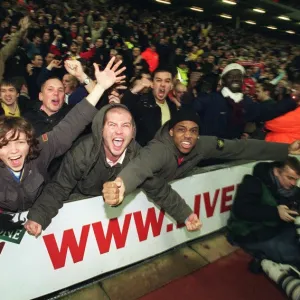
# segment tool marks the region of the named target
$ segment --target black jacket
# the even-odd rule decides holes
[[[277,186],[273,181],[270,173],[276,165],[273,161],[272,163],[259,163],[254,168],[253,175],[246,175],[243,179],[242,183],[239,186],[233,204],[232,211],[236,217],[242,220],[250,222],[278,222],[279,226],[275,227],[269,226],[265,226],[260,229],[245,236],[234,236],[234,241],[238,243],[255,242],[266,240],[271,238],[277,235],[279,231],[290,224],[280,220],[277,207],[264,204],[261,203],[261,198],[263,193],[262,182],[271,193],[271,194],[279,205],[286,205],[290,207],[300,200],[300,188],[295,187],[296,190],[293,196],[288,197],[284,197],[279,194]]]
[[[33,125],[35,132],[35,136],[40,136],[43,134],[52,130],[54,126],[56,126],[65,116],[72,108],[72,106],[65,104],[63,104],[62,108],[56,113],[50,116],[48,116],[45,112],[40,109],[42,104],[40,103],[42,102],[37,102],[31,110],[26,112],[23,116],[26,119]]]
[[[122,99],[122,103],[127,106],[133,115],[135,120],[137,129],[137,133],[136,140],[141,146],[145,146],[149,141],[153,139],[156,133],[161,126],[161,120],[162,116],[160,107],[157,105],[152,92],[142,95],[138,95],[134,94],[130,91],[126,91]],[[176,105],[167,98],[167,103],[169,107],[171,118],[177,110]]]

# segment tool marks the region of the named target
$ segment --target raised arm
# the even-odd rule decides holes
[[[95,70],[95,76],[97,80],[97,83],[92,91],[85,99],[75,106],[57,126],[50,132],[40,137],[42,148],[41,155],[44,155],[44,163],[49,164],[53,158],[57,157],[63,154],[71,147],[72,143],[92,120],[97,112],[95,106],[101,97],[104,91],[110,87],[115,83],[117,83],[123,80],[125,76],[118,76],[123,72],[125,68],[117,69],[122,62],[113,65],[114,59],[113,57],[106,67],[103,72],[99,71],[98,65],[94,64]]]

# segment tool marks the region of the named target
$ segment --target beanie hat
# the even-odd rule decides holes
[[[240,70],[244,76],[245,72],[245,68],[241,65],[237,63],[232,63],[228,65],[224,68],[224,69],[221,75],[222,78],[226,73],[227,73],[233,70]]]
[[[170,120],[169,123],[169,129],[171,129],[178,123],[184,121],[192,121],[196,123],[199,127],[200,122],[200,118],[196,111],[192,110],[194,109],[186,108],[182,108],[176,112]]]

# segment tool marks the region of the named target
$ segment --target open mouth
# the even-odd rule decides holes
[[[124,139],[120,138],[117,138],[113,139],[113,145],[117,148],[121,148],[124,142]]]
[[[186,149],[190,149],[192,146],[191,142],[185,141],[181,142],[181,144],[182,148]]]
[[[238,83],[233,83],[232,86],[234,88],[239,88],[240,86],[240,84]]]
[[[54,106],[59,106],[60,102],[58,99],[52,99],[51,102]]]
[[[21,166],[22,166],[22,158],[21,160],[22,156],[20,154],[19,156],[11,157],[9,159],[10,162],[12,167],[17,168]]]
[[[161,88],[160,88],[158,92],[158,96],[160,97],[164,97],[165,95],[165,89]]]

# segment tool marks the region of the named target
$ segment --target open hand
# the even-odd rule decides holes
[[[113,84],[118,83],[125,79],[126,75],[120,76],[119,75],[127,68],[125,67],[124,67],[118,70],[119,66],[121,65],[122,61],[117,62],[114,66],[113,64],[115,60],[115,56],[114,58],[113,56],[103,71],[99,71],[99,66],[95,63],[93,64],[95,69],[95,75],[97,82],[97,84],[102,86],[103,89],[106,90],[112,86]]]

